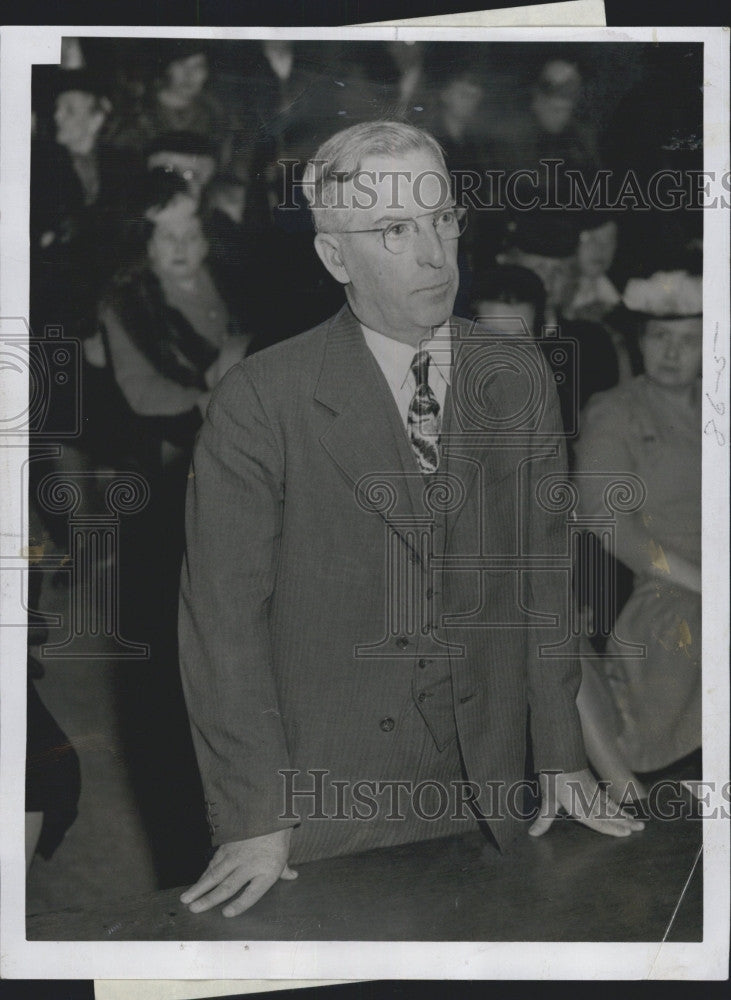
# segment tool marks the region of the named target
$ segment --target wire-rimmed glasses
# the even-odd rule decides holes
[[[405,219],[393,221],[386,226],[367,229],[340,231],[351,234],[377,232],[381,233],[385,249],[393,254],[403,253],[412,246],[419,232],[418,219],[431,218],[435,230],[440,239],[444,241],[458,238],[465,230],[467,223],[467,209],[463,206],[452,206]]]

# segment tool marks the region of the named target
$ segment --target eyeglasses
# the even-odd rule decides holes
[[[370,229],[339,231],[349,233],[358,233],[381,232],[384,248],[392,254],[400,254],[408,250],[413,244],[419,231],[418,219],[431,218],[435,230],[440,239],[444,241],[458,238],[465,231],[467,223],[467,209],[463,206],[453,206],[448,208],[393,222],[387,226]]]

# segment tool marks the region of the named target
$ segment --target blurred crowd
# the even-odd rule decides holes
[[[646,178],[659,169],[702,169],[702,55],[691,46],[487,45],[434,43],[153,40],[66,38],[60,67],[34,68],[30,242],[31,278],[30,323],[37,336],[50,324],[83,343],[82,436],[58,460],[65,469],[137,469],[151,483],[151,500],[121,548],[122,625],[129,635],[149,641],[156,672],[139,672],[139,687],[128,690],[135,720],[130,752],[144,772],[156,760],[145,801],[152,831],[178,821],[203,842],[206,826],[193,823],[199,795],[177,683],[175,619],[189,453],[213,386],[238,359],[327,319],[345,300],[314,254],[311,217],[296,183],[319,142],[344,126],[371,119],[405,119],[430,131],[442,143],[451,172],[539,171],[543,204],[562,199],[568,168],[591,180],[599,169]],[[645,520],[610,572],[600,542],[594,547],[604,580],[619,578],[622,638],[650,644],[652,631],[651,671],[612,654],[612,626],[603,607],[587,607],[587,643],[614,665],[600,671],[589,657],[584,690],[587,747],[615,713],[626,772],[612,758],[605,769],[615,775],[650,772],[698,750],[700,744],[699,691],[700,569],[700,310],[702,224],[699,212],[520,209],[473,210],[460,249],[461,284],[454,312],[464,316],[516,318],[520,332],[541,338],[546,327],[578,343],[577,365],[557,377],[575,472],[629,468],[652,481]],[[691,285],[679,304],[657,304],[658,273]],[[198,871],[168,854],[160,859],[162,881],[181,882]],[[66,528],[40,509],[36,512],[61,548]],[[662,587],[657,585],[657,548],[668,567]],[[588,490],[581,503],[589,512],[602,502]],[[654,560],[642,534],[651,522]],[[540,169],[545,160],[561,161],[553,174]],[[596,737],[596,762],[608,743]],[[172,794],[168,775],[183,775]]]

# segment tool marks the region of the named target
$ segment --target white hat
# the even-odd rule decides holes
[[[625,307],[630,311],[658,318],[682,318],[701,315],[703,304],[702,278],[698,275],[692,275],[685,271],[676,271],[668,272],[658,271],[649,278],[633,278],[627,283],[622,300]]]

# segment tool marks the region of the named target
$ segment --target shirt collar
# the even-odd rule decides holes
[[[431,338],[420,343],[416,348],[370,329],[361,323],[361,328],[367,343],[383,371],[387,374],[387,379],[399,389],[404,387],[411,375],[410,369],[415,355],[419,350],[426,350],[430,353],[433,364],[430,368],[449,385],[451,380],[451,330],[448,322],[434,330]]]

